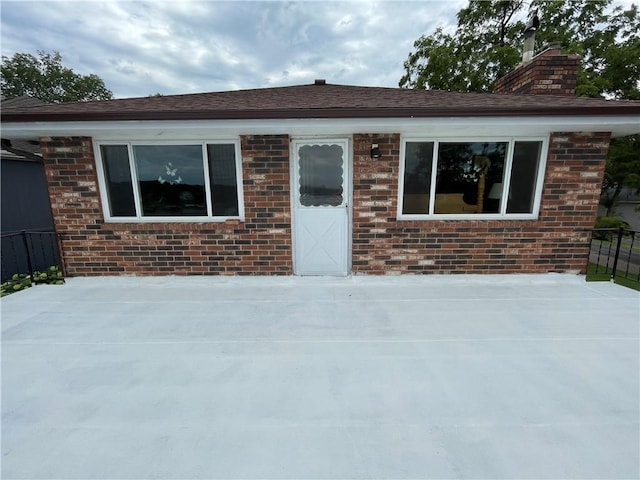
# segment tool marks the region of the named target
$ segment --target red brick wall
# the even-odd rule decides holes
[[[562,55],[558,49],[549,49],[536,56],[529,62],[518,67],[497,81],[494,87],[494,92],[499,93],[540,94],[575,95],[577,72],[580,65],[580,55]]]
[[[71,276],[132,274],[142,275],[177,274],[292,274],[290,203],[289,196],[289,141],[287,135],[271,136],[243,136],[241,142],[244,193],[245,221],[229,221],[222,223],[105,223],[98,188],[91,138],[43,138],[41,143],[56,229],[60,235],[66,274]]]
[[[583,271],[586,265],[591,228],[595,220],[609,137],[609,133],[556,133],[551,136],[540,215],[536,220],[397,221],[397,205],[400,135],[354,134],[353,183],[353,272],[357,274],[442,273],[491,273],[574,272]],[[273,136],[244,136],[241,140],[244,192],[245,221],[228,221],[224,223],[154,223],[136,224],[104,222],[99,194],[91,141],[87,138],[65,138],[41,139],[56,229],[60,232],[66,275],[259,274],[292,274],[289,162],[289,141],[286,135]],[[371,143],[380,144],[381,159],[370,159]]]
[[[582,272],[586,267],[590,236],[588,229],[594,226],[609,139],[609,133],[556,133],[551,136],[540,214],[537,220],[396,221],[399,166],[399,135],[354,135],[353,272],[367,274],[433,273],[509,273]],[[382,159],[370,159],[370,143],[378,143],[382,150]]]

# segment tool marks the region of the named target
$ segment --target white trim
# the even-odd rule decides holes
[[[135,207],[135,211],[139,214],[134,218],[142,217],[141,212],[143,212],[142,199],[141,201],[140,182],[136,179],[138,179],[137,165],[134,158],[133,144],[127,144],[132,185]],[[120,217],[112,217],[109,209],[109,218],[118,218]],[[106,216],[105,219],[106,222]]]
[[[398,173],[398,186],[396,216],[397,220],[401,217],[402,213],[402,199],[404,196],[404,186],[405,168],[406,144],[401,138],[400,143],[399,153],[400,163]]]
[[[294,151],[295,145],[295,140],[289,137],[289,166],[290,204],[289,208],[290,216],[290,226],[291,251],[292,271],[295,276],[298,270],[297,265],[296,244],[295,239],[296,217],[294,213],[295,209],[297,193],[297,189],[296,187],[297,181],[295,177],[296,173],[296,152]]]
[[[354,224],[353,209],[354,200],[353,199],[354,189],[353,174],[354,170],[353,137],[351,136],[346,137],[347,173],[345,180],[347,183],[349,191],[347,202],[347,239],[348,243],[347,248],[347,276],[353,271],[353,228]]]
[[[245,134],[259,135],[270,134],[287,134],[291,137],[304,136],[321,136],[350,135],[356,133],[399,133],[410,136],[418,136],[429,130],[431,136],[443,139],[467,135],[478,136],[518,136],[522,135],[543,136],[553,132],[612,132],[613,137],[640,133],[640,115],[586,116],[451,117],[409,118],[279,119],[249,120],[177,120],[54,122],[2,123],[3,136],[7,138],[30,138],[64,136],[85,136],[94,137],[100,141],[134,139],[154,140],[169,138],[178,140],[225,139]]]
[[[102,155],[100,150],[100,146],[94,139],[93,146],[94,158],[98,183],[99,194],[101,202],[101,207],[105,221],[106,221],[107,217],[111,215],[107,189],[105,172],[103,166]],[[131,171],[131,162],[129,162],[130,169]]]
[[[297,257],[296,227],[298,222],[295,210],[302,209],[313,209],[318,210],[343,208],[346,212],[346,232],[345,236],[346,260],[346,271],[339,274],[348,276],[352,269],[353,229],[353,140],[350,136],[338,137],[334,136],[308,135],[300,137],[289,138],[290,144],[289,152],[290,156],[289,162],[290,184],[290,212],[292,255],[292,264],[294,275],[316,275],[316,273],[300,272]],[[298,145],[323,145],[332,143],[342,145],[344,154],[343,189],[347,190],[347,195],[343,195],[343,201],[339,206],[323,207],[303,207],[299,202],[298,151]]]
[[[540,156],[540,164],[537,172],[538,176],[536,186],[533,209],[533,213],[537,219],[540,211],[542,197],[542,193],[544,186],[544,182],[546,174],[546,168],[549,151],[548,152],[549,144],[549,138],[547,135],[542,141]],[[523,139],[516,138],[515,141],[527,141]]]
[[[499,202],[499,212],[501,216],[505,216],[508,202],[508,193],[510,189],[510,184],[513,162],[513,156],[515,149],[514,145],[517,140],[513,140],[508,143],[502,181],[503,182],[501,196]],[[541,158],[538,158],[538,162],[540,162]],[[536,190],[534,190],[534,197],[536,193]],[[536,172],[536,176],[540,173]]]
[[[437,164],[439,148],[439,141],[435,140],[433,143],[432,159],[431,172],[430,184],[429,207],[429,215],[433,215],[435,207],[435,194],[437,182]],[[404,184],[404,177],[403,182]]]
[[[244,205],[243,194],[242,161],[240,153],[240,143],[239,139],[195,140],[191,141],[179,140],[165,140],[157,141],[141,139],[135,140],[101,140],[93,139],[93,149],[103,214],[105,223],[220,223],[230,220],[237,220],[244,221]],[[144,216],[136,165],[133,149],[137,145],[201,145],[201,150],[207,208],[207,216]],[[221,144],[234,145],[236,176],[236,185],[239,216],[212,216],[213,206],[211,200],[211,187],[209,179],[208,158],[206,148],[207,144]],[[134,217],[112,216],[108,195],[108,190],[101,149],[101,145],[121,145],[127,147],[135,208],[137,215]]]
[[[233,142],[235,146],[234,149],[236,161],[236,182],[237,186],[238,208],[239,219],[244,222],[245,218],[244,195],[244,182],[242,166],[242,156],[240,140],[239,139]],[[226,143],[222,141],[213,141],[213,140],[206,143]]]
[[[349,174],[349,151],[350,143],[348,138],[343,137],[339,138],[319,137],[308,137],[306,138],[299,138],[291,139],[292,153],[293,151],[296,159],[297,157],[297,152],[296,145],[322,145],[334,143],[344,146],[344,155],[347,156],[345,164],[347,172],[347,176],[343,174],[343,182],[345,186],[349,179],[347,178]],[[327,208],[332,209],[338,207],[350,207],[349,199],[344,196],[341,204],[336,206],[315,206],[311,207],[305,206],[299,203],[299,195],[295,194],[295,202],[292,206],[295,208],[309,208],[318,209]],[[298,182],[299,180],[297,176],[294,176],[295,184],[291,186],[299,187]],[[351,188],[347,185],[349,192],[350,193]],[[297,165],[293,163],[293,167],[297,167]]]
[[[204,142],[201,146],[202,158],[204,175],[205,189],[206,192],[211,192],[210,177],[210,168],[207,147]],[[211,195],[206,195],[207,216],[211,218],[213,210]]]
[[[514,137],[477,137],[457,137],[453,139],[447,139],[428,137],[415,137],[401,138],[400,151],[399,185],[398,189],[397,220],[410,221],[457,220],[535,220],[539,216],[548,150],[549,137],[526,137],[522,136]],[[503,176],[503,193],[500,203],[500,213],[461,214],[434,214],[435,205],[437,166],[439,147],[441,143],[480,143],[488,141],[495,143],[507,143]],[[429,214],[403,214],[405,158],[406,154],[406,146],[407,142],[426,143],[433,143],[432,166],[429,199]],[[510,214],[506,212],[508,202],[504,200],[508,194],[513,158],[515,142],[541,142],[535,189],[532,209],[532,213],[525,213]]]

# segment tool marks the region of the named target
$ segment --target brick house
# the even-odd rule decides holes
[[[591,228],[595,221],[609,138],[640,132],[640,103],[574,97],[578,57],[548,49],[500,80],[494,95],[333,85],[320,80],[310,85],[42,106],[2,111],[3,138],[39,139],[45,163],[49,192],[67,276],[188,274],[263,275],[582,272],[586,266]]]

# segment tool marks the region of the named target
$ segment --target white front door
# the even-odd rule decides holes
[[[294,257],[294,272],[299,275],[347,275],[349,270],[349,180],[348,141],[344,139],[338,140],[323,140],[314,141],[304,140],[293,140],[292,145],[292,190]]]

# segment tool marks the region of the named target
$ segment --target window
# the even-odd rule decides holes
[[[343,147],[334,143],[333,145],[303,145],[299,150],[299,170],[300,202],[301,206],[340,206],[343,202]]]
[[[479,218],[535,218],[538,212],[544,163],[545,140],[539,139],[511,139],[505,140],[492,139],[468,141],[437,141],[405,140],[403,146],[404,153],[401,168],[403,181],[400,187],[399,216],[406,218]]]
[[[187,144],[107,143],[99,145],[98,169],[107,220],[128,221],[213,221],[241,217],[241,189],[238,185],[240,173],[236,143],[191,143]]]

